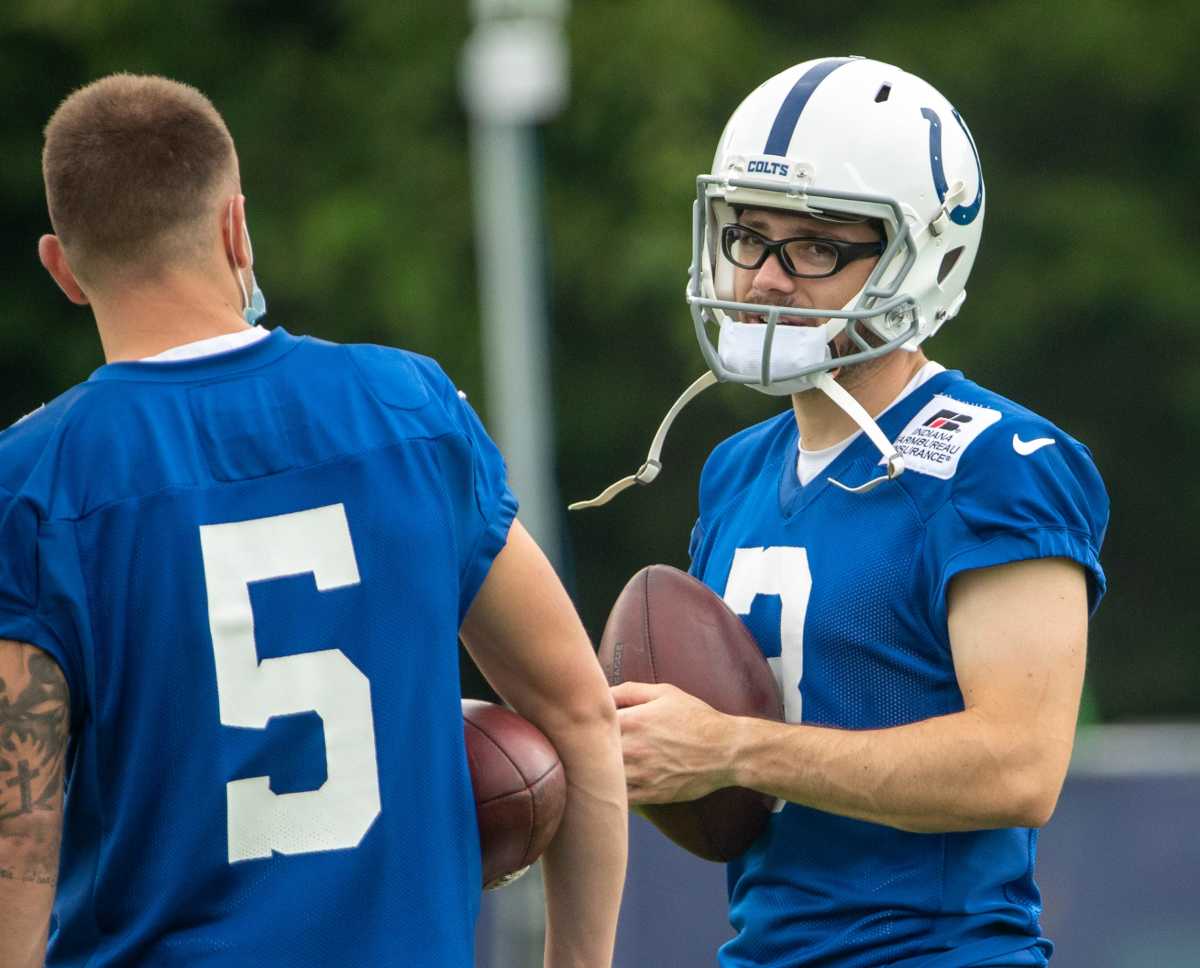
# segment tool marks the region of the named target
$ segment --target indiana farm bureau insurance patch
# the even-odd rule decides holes
[[[904,456],[905,468],[942,479],[950,479],[956,472],[959,460],[964,450],[982,432],[1001,418],[1001,413],[997,410],[961,402],[940,394],[935,396],[910,422],[895,441],[896,448]]]

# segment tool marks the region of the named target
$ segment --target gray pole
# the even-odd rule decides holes
[[[471,154],[474,182],[482,330],[489,428],[505,456],[521,519],[556,567],[560,558],[559,503],[555,484],[542,234],[534,125],[555,115],[565,100],[567,88],[567,50],[562,28],[567,0],[473,0],[474,30],[462,54],[462,90],[471,123]],[[541,965],[545,925],[541,871],[537,866],[523,878],[485,898],[482,921],[486,968],[536,968]]]
[[[471,154],[474,178],[482,328],[489,425],[508,463],[510,483],[520,503],[520,518],[556,566],[560,553],[559,505],[554,472],[546,303],[543,279],[543,238],[534,124],[555,115],[567,96],[567,54],[562,28],[566,0],[475,0],[476,26],[463,54],[463,92],[471,120]]]

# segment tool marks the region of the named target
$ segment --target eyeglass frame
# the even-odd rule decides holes
[[[771,240],[754,229],[736,222],[722,224],[720,235],[722,253],[729,262],[736,267],[752,271],[759,270],[769,257],[774,255],[786,274],[794,278],[820,279],[834,276],[852,262],[873,256],[882,255],[886,247],[886,240],[882,238],[871,242],[853,242],[817,236],[799,236],[776,240]],[[816,274],[803,273],[796,271],[783,247],[794,242],[817,242],[831,246],[837,254],[834,266],[827,272]],[[753,235],[763,243],[763,249],[760,257],[754,265],[745,265],[735,260],[731,253],[730,229]]]

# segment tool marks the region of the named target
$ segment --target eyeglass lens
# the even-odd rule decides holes
[[[835,247],[819,239],[793,239],[780,247],[789,268],[802,275],[823,275],[831,272],[838,264],[838,252]],[[725,230],[726,254],[734,264],[747,269],[757,268],[764,262],[768,249],[772,247],[767,239],[757,233],[737,225],[726,225]]]

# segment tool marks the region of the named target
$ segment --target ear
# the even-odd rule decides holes
[[[54,234],[46,234],[39,239],[38,248],[39,260],[69,300],[76,305],[89,305],[89,299],[82,289],[69,266],[60,240]]]
[[[245,207],[245,196],[239,193],[229,199],[223,210],[223,223],[222,232],[226,256],[236,269],[250,268],[253,264],[253,255],[246,226]]]

